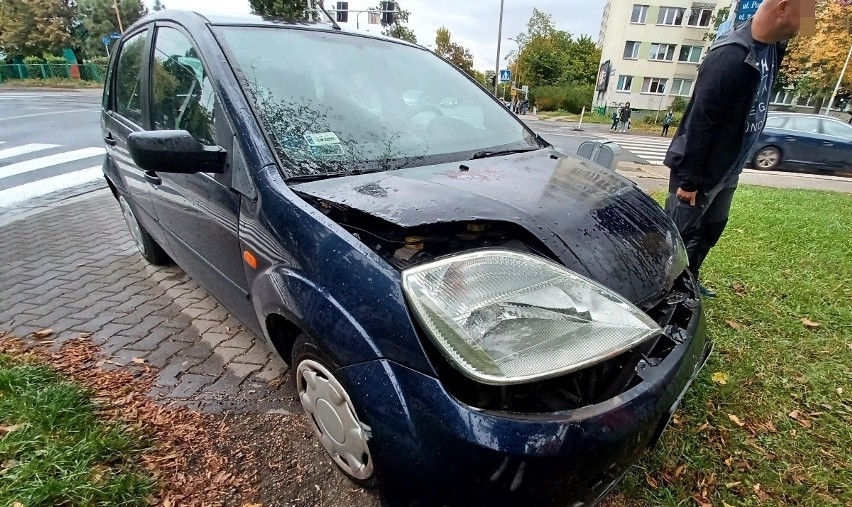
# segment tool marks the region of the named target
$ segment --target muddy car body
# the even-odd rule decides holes
[[[225,19],[169,10],[144,18],[126,31],[112,59],[104,98],[103,131],[108,150],[104,171],[142,254],[155,264],[173,259],[290,363],[302,403],[320,440],[340,468],[358,483],[381,483],[391,504],[470,504],[586,505],[597,502],[642,453],[654,445],[710,351],[701,304],[679,237],[658,206],[630,182],[602,167],[559,153],[524,126],[493,97],[453,67],[421,47],[394,40],[343,32],[328,26],[283,22],[252,17]]]

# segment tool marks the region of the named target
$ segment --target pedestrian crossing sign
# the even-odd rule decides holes
[[[501,83],[510,82],[511,80],[511,70],[505,69],[501,70],[500,71],[500,81]]]

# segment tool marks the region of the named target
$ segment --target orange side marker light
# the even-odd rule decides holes
[[[257,261],[255,257],[252,253],[248,251],[244,251],[243,256],[244,261],[253,269],[257,269]]]

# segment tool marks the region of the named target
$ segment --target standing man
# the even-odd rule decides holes
[[[627,102],[621,109],[619,115],[620,125],[619,132],[626,132],[628,129],[628,124],[630,120],[631,114],[631,109],[630,102]]]
[[[662,132],[661,136],[668,137],[668,131],[670,126],[673,121],[673,115],[671,110],[669,110],[663,120],[662,127]]]
[[[798,33],[801,19],[800,4],[808,0],[764,0],[754,17],[726,34],[713,44],[700,68],[693,94],[665,159],[665,165],[671,169],[666,212],[679,231],[686,245],[690,268],[697,279],[704,259],[720,238],[728,220],[732,199],[749,152],[765,125],[772,86],[784,56],[787,41]],[[712,298],[716,294],[700,285],[701,293]]]
[[[613,132],[617,130],[619,119],[619,111],[617,111],[619,110],[613,111],[611,118],[613,123],[610,129]]]

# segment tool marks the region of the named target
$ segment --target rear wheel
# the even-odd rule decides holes
[[[353,481],[363,486],[373,486],[375,482],[375,473],[373,461],[368,442],[370,435],[370,428],[360,420],[350,397],[346,390],[323,360],[320,350],[303,334],[294,346],[292,362],[297,392],[303,408],[316,436],[337,466]]]
[[[132,209],[129,204],[123,196],[119,196],[118,200],[125,220],[129,230],[140,253],[149,263],[156,265],[163,265],[170,264],[171,260],[164,250],[160,247],[143,226],[138,222]]]
[[[779,149],[771,146],[767,146],[759,150],[755,156],[754,163],[754,168],[762,170],[774,170],[781,164],[781,153]]]

